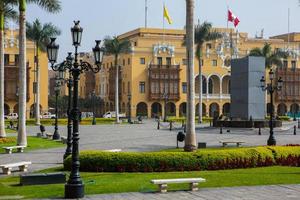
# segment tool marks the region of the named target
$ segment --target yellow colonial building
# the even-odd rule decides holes
[[[19,76],[19,68],[18,70],[19,54],[18,30],[5,30],[4,46],[4,50],[5,78],[5,114],[14,113],[18,113],[18,94],[19,82],[18,84]],[[33,42],[27,40],[27,107],[26,114],[27,118],[32,117],[34,112],[35,93],[34,91],[36,79],[35,72],[35,64],[34,60],[35,47]],[[45,112],[48,111],[48,60],[46,54],[41,51],[39,59],[41,80],[40,85],[40,104],[41,112]]]
[[[162,115],[166,112],[170,116],[184,116],[186,112],[186,93],[187,89],[186,70],[186,48],[184,44],[185,30],[176,30],[150,29],[141,28],[125,33],[119,36],[120,39],[128,39],[132,45],[132,53],[120,55],[118,62],[120,66],[119,79],[119,88],[120,112],[128,112],[128,95],[131,94],[131,112],[134,117],[140,115],[151,117]],[[263,47],[265,43],[271,43],[273,50],[283,50],[289,53],[289,58],[283,61],[284,64],[282,68],[286,71],[297,68],[299,55],[300,34],[294,33],[287,35],[276,36],[268,39],[261,37],[250,38],[247,33],[242,33],[236,32],[232,29],[216,28],[216,31],[222,33],[223,38],[205,43],[203,47],[202,73],[203,109],[203,116],[212,116],[215,111],[221,114],[228,114],[230,111],[230,63],[231,59],[244,57],[255,47]],[[96,92],[105,101],[105,111],[114,111],[115,70],[113,56],[106,56],[100,73],[96,75]],[[276,112],[281,115],[287,114],[292,108],[292,104],[298,104],[300,100],[300,90],[298,87],[298,92],[287,93],[285,89],[276,97]],[[195,99],[196,109],[198,109],[199,90],[198,62],[195,57],[195,71],[196,97]],[[288,83],[289,77],[287,75],[282,78],[287,80],[284,88],[289,88]],[[285,75],[277,70],[276,74]]]

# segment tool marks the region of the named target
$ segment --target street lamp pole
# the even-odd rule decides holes
[[[60,78],[57,76],[56,75],[55,82],[55,97],[56,101],[55,106],[55,130],[53,136],[53,140],[57,140],[61,138],[60,137],[58,130],[58,98],[60,90],[61,82]]]
[[[167,120],[167,107],[168,95],[166,92],[163,94],[164,102],[164,112],[165,110],[164,117],[164,122],[168,121]]]
[[[67,69],[72,73],[73,79],[73,100],[72,109],[70,114],[73,122],[72,153],[72,158],[71,171],[69,179],[65,185],[65,198],[70,198],[75,199],[84,197],[84,185],[80,176],[79,168],[80,164],[79,157],[79,119],[80,111],[78,107],[78,85],[80,73],[87,71],[91,71],[95,73],[99,72],[102,64],[103,55],[104,51],[100,47],[101,40],[96,40],[96,45],[93,49],[94,56],[95,60],[95,65],[91,65],[91,64],[82,60],[78,61],[78,48],[81,43],[82,34],[83,30],[79,25],[79,21],[74,21],[75,25],[71,29],[73,44],[75,48],[75,53],[74,62],[70,65],[62,65],[63,71]],[[47,48],[48,59],[53,67],[57,60],[59,45],[55,45],[55,38],[51,38],[51,41]]]
[[[131,97],[132,97],[130,93],[128,95],[128,123],[132,123],[131,116]]]
[[[270,84],[269,82],[266,86],[265,83],[266,81],[264,76],[262,77],[260,81],[261,83],[261,87],[263,91],[267,91],[270,95],[270,102],[271,106],[270,115],[269,126],[270,130],[270,134],[269,138],[267,142],[267,145],[271,146],[275,146],[276,145],[276,141],[274,135],[273,126],[274,128],[274,114],[273,107],[274,109],[273,100],[273,95],[275,91],[281,91],[283,82],[280,76],[278,80],[276,86],[273,81],[274,81],[274,73],[272,69],[271,69],[269,73]]]
[[[96,125],[95,110],[95,100],[96,102],[95,95],[95,90],[93,90],[92,95],[92,99],[93,103],[92,101],[93,109],[93,116],[92,125]]]

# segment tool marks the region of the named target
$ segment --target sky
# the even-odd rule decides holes
[[[60,51],[59,56],[61,61],[66,57],[68,51],[73,51],[70,29],[73,25],[73,20],[81,20],[80,25],[84,28],[82,44],[78,51],[91,51],[95,39],[102,39],[106,36],[112,36],[124,33],[145,26],[145,0],[111,0],[107,1],[103,0],[61,0],[62,4],[62,11],[57,14],[48,14],[43,10],[33,5],[29,5],[27,9],[27,20],[31,22],[38,18],[44,23],[50,22],[59,27],[62,33],[57,40],[60,46]],[[195,0],[195,19],[201,22],[206,21],[210,22],[216,27],[226,27],[227,15],[227,6],[241,21],[238,27],[238,32],[247,32],[253,37],[263,29],[266,37],[279,34],[288,33],[288,10],[290,7],[290,32],[295,32],[300,31],[300,23],[296,23],[300,18],[300,9],[298,0]],[[166,28],[177,29],[182,29],[185,24],[185,0],[148,0],[148,27],[163,28],[163,4],[164,2],[173,21],[172,25],[166,24]]]

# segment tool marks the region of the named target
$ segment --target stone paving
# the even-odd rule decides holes
[[[111,125],[80,126],[80,150],[87,150],[96,149],[100,150],[111,149],[122,149],[122,151],[157,151],[162,149],[175,148],[176,146],[176,137],[178,130],[169,131],[168,129],[162,127],[167,127],[166,123],[163,123],[161,129],[157,131],[157,123],[153,120],[148,120],[143,124],[139,124],[127,125],[129,124]],[[211,128],[206,124],[196,128],[197,137],[197,141],[202,142],[206,142],[208,147],[221,147],[220,140],[238,140],[247,142],[243,146],[250,146],[265,145],[269,135],[268,129],[262,129],[262,135],[259,137],[257,129],[243,129],[231,128],[229,134],[226,128],[223,129],[223,134],[216,128]],[[56,166],[62,164],[62,160],[65,148],[55,148],[53,149],[45,149],[28,152],[20,154],[16,153],[12,154],[0,154],[0,164],[15,162],[22,160],[26,161],[29,160],[33,163],[28,170],[33,171]],[[283,145],[291,143],[296,144],[300,144],[300,129],[298,129],[299,135],[293,135],[292,122],[279,129],[275,129],[275,136],[278,144]],[[28,127],[28,131],[29,135],[34,135],[39,131],[39,127]],[[60,126],[59,129],[60,134],[66,136],[67,131],[65,126]],[[46,132],[54,132],[54,127],[46,127]],[[175,124],[175,127],[180,127],[180,124]],[[184,143],[180,143],[181,148]]]
[[[144,124],[122,125],[107,125],[85,126],[80,126],[80,150],[97,149],[101,150],[108,149],[122,149],[122,151],[157,151],[163,149],[172,148],[176,148],[176,135],[178,130],[168,131],[166,123],[162,124],[161,130],[157,130],[157,123],[153,120],[147,120]],[[170,192],[166,194],[152,193],[131,193],[88,196],[84,199],[120,199],[124,200],[147,199],[161,200],[164,199],[168,200],[175,199],[179,200],[183,199],[216,200],[232,200],[239,199],[250,200],[254,199],[269,200],[289,200],[300,199],[300,185],[278,185],[276,186],[244,187],[201,189],[197,192],[180,191],[176,192]],[[262,135],[259,137],[257,129],[243,129],[233,128],[229,129],[223,128],[223,134],[220,134],[220,130],[216,128],[210,128],[205,124],[197,127],[196,132],[198,142],[206,142],[208,147],[217,147],[221,146],[218,140],[237,140],[246,141],[245,146],[252,146],[265,145],[269,135],[268,129],[262,129]],[[53,149],[45,149],[22,153],[6,154],[0,154],[0,164],[30,160],[33,164],[29,167],[29,171],[33,171],[61,165],[65,148],[55,148]],[[284,128],[275,129],[275,135],[278,145],[293,144],[300,144],[300,139],[299,135],[293,135],[293,122],[284,125]],[[29,135],[34,135],[39,131],[38,127],[28,127],[28,131]],[[65,126],[61,126],[59,129],[60,134],[65,136],[67,131]],[[47,132],[54,132],[53,127],[46,127]],[[176,127],[180,127],[180,124],[175,124]],[[183,146],[182,142],[179,146]]]
[[[232,187],[201,189],[196,192],[185,191],[181,191],[162,193],[124,193],[114,194],[92,195],[88,195],[82,199],[91,200],[175,200],[173,199],[180,200],[300,200],[300,185],[274,185],[272,186],[262,186],[240,187]]]

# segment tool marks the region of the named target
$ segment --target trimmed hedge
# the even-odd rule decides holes
[[[80,170],[88,172],[159,172],[182,171],[216,170],[227,169],[250,168],[257,167],[278,165],[293,166],[300,166],[300,147],[256,147],[254,148],[224,149],[216,150],[202,150],[194,153],[178,152],[145,152],[137,153],[121,152],[115,153],[99,151],[84,151],[80,153]],[[71,168],[71,159],[69,156],[64,162],[64,166],[67,171]]]

